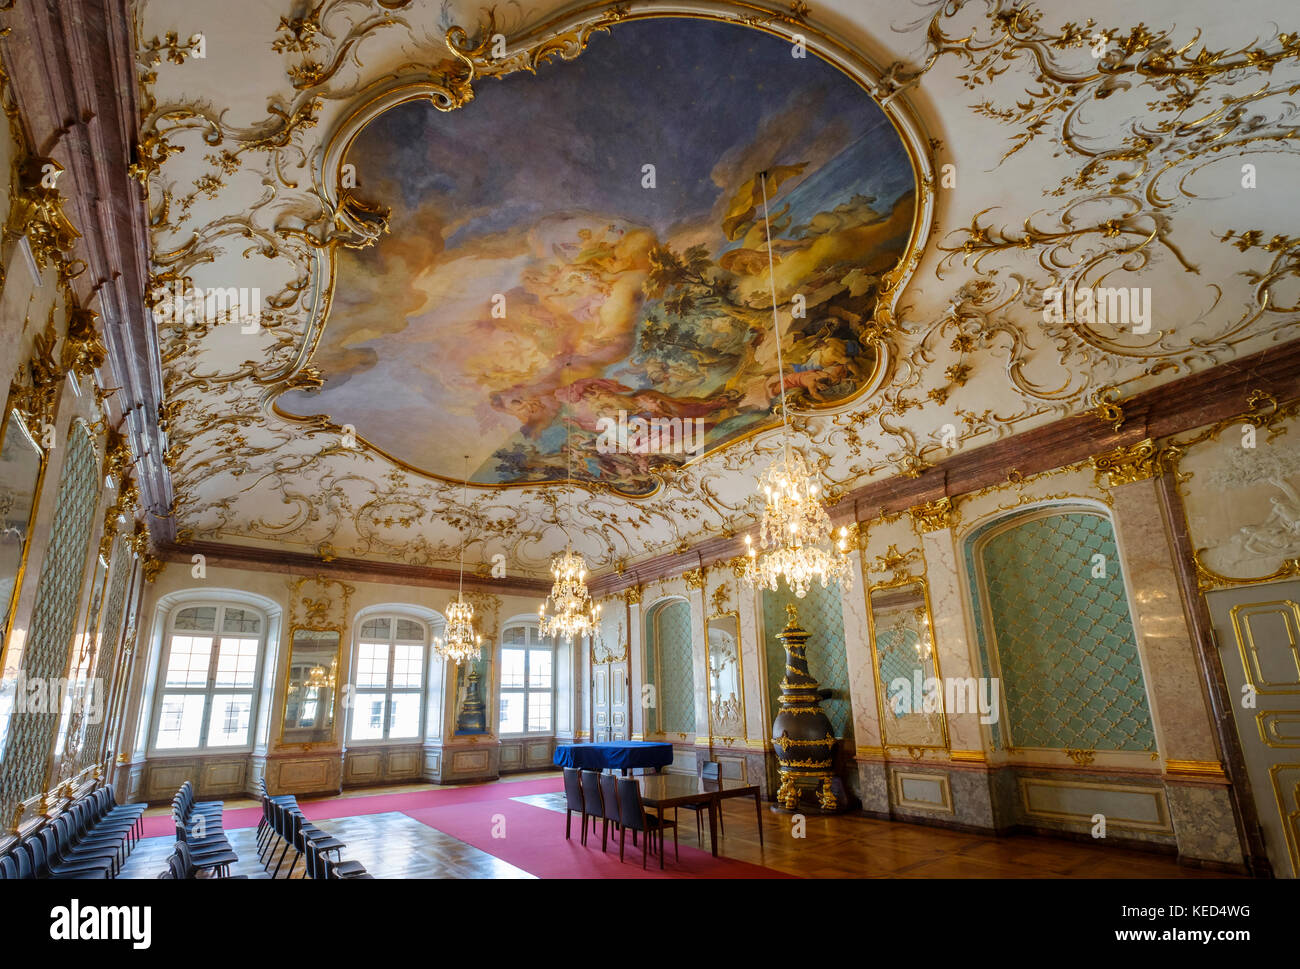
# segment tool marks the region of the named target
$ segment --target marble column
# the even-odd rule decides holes
[[[1180,596],[1176,560],[1167,535],[1152,467],[1136,460],[1123,469],[1110,470],[1117,544],[1129,593],[1133,618],[1160,754],[1165,765],[1165,788],[1181,857],[1237,866],[1244,860],[1210,712],[1205,699],[1193,643]]]
[[[884,756],[878,705],[877,679],[873,663],[870,642],[870,626],[866,603],[866,583],[860,554],[851,557],[851,581],[840,589],[851,705],[857,749],[855,754],[863,811],[881,816],[889,814],[888,776]]]

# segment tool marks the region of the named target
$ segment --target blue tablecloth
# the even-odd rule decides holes
[[[558,766],[592,770],[605,768],[619,770],[635,768],[656,768],[669,765],[673,758],[673,745],[669,743],[636,741],[563,745],[556,747],[553,758],[554,764]]]

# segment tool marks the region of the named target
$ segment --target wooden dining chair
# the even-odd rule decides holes
[[[635,846],[635,832],[640,831],[645,834],[642,840],[643,858],[643,870],[647,865],[647,848],[652,845],[655,833],[658,834],[659,854],[662,868],[664,853],[663,828],[670,827],[674,830],[675,860],[679,860],[679,845],[676,821],[660,818],[645,811],[638,782],[633,778],[618,778],[617,793],[621,824],[620,839],[620,862],[624,860],[624,850],[627,830],[633,830]]]
[[[593,832],[595,820],[601,820],[604,824],[604,830],[607,835],[608,824],[603,803],[600,780],[601,772],[583,769],[581,773],[581,787],[583,803],[583,835],[582,844],[586,844],[587,820],[590,816],[593,820]],[[605,850],[603,837],[601,850]]]
[[[682,808],[688,809],[694,812],[697,825],[697,841],[703,847],[701,811],[707,811],[709,807],[709,801],[700,801],[681,805]],[[701,780],[720,781],[720,764],[715,761],[706,761],[701,766]],[[718,803],[718,812],[719,834],[725,834],[725,829],[723,825],[721,803]]]
[[[574,811],[580,812],[582,819],[581,843],[585,844],[586,838],[586,814],[583,807],[584,803],[580,771],[575,768],[564,768],[563,773],[566,802],[566,840],[571,839],[571,816]]]

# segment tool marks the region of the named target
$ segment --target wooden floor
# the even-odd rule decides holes
[[[791,816],[764,809],[765,846],[760,849],[753,801],[724,801],[725,831],[719,842],[724,856],[805,877],[1008,878],[1221,878],[1233,876],[1182,867],[1170,856],[1137,850],[1033,835],[1020,835],[1001,838],[857,816],[805,816],[805,838],[793,837]],[[531,878],[530,874],[401,813],[395,812],[314,822],[348,844],[343,857],[361,861],[378,878]],[[174,840],[169,837],[141,840],[120,877],[153,878],[164,868]],[[255,847],[255,828],[229,831],[230,842],[241,859],[234,873],[265,878]],[[556,837],[563,837],[564,794],[523,795],[519,800],[558,811]],[[700,846],[690,811],[680,815],[681,843],[708,848],[707,817]],[[406,792],[429,788],[423,784],[349,791],[344,797]],[[254,800],[226,800],[226,808],[257,806]],[[549,772],[511,776],[502,780],[525,780],[554,775]]]

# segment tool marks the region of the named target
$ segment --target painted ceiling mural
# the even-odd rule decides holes
[[[604,479],[626,495],[655,491],[654,462],[682,462],[772,422],[772,405],[779,397],[760,171],[766,172],[787,389],[817,407],[838,404],[866,389],[877,371],[878,348],[868,333],[881,281],[906,252],[915,213],[914,175],[907,151],[887,117],[856,82],[819,58],[792,58],[789,42],[745,27],[694,20],[662,19],[631,23],[592,37],[583,55],[486,85],[465,109],[445,114],[423,99],[406,101],[367,123],[346,156],[365,196],[390,210],[388,233],[374,246],[340,252],[333,305],[313,361],[325,378],[322,390],[286,394],[276,405],[287,415],[327,414],[402,463],[452,479],[462,477],[462,455],[470,455],[473,482],[507,484],[564,479],[568,473],[567,441],[571,429],[575,479]],[[673,419],[658,455],[635,439],[622,448],[598,431],[617,425],[621,421]]]
[[[168,466],[177,537],[427,565],[453,565],[468,532],[467,564],[504,554],[512,575],[544,575],[550,557],[570,540],[598,573],[749,528],[759,511],[754,482],[780,445],[771,423],[776,372],[753,174],[770,168],[775,273],[797,441],[834,496],[873,480],[918,475],[950,457],[1273,346],[1294,336],[1300,303],[1293,186],[1300,183],[1300,36],[1284,5],[1265,2],[1191,12],[1175,0],[1144,2],[1140,22],[1120,0],[1090,0],[1087,14],[1016,0],[827,0],[822,4],[720,0],[499,4],[493,14],[470,0],[329,0],[308,4],[134,0],[142,142],[134,169],[148,200]],[[706,444],[692,457],[601,453],[596,422],[619,412],[703,420]],[[261,294],[253,324],[230,313],[168,314],[170,294],[185,286]],[[1133,312],[1044,312],[1054,290],[1122,289]],[[575,435],[576,485],[564,485],[564,438]],[[343,162],[356,165],[356,191],[338,184]],[[642,165],[655,164],[656,188],[641,189]],[[459,495],[465,453],[476,485]]]

